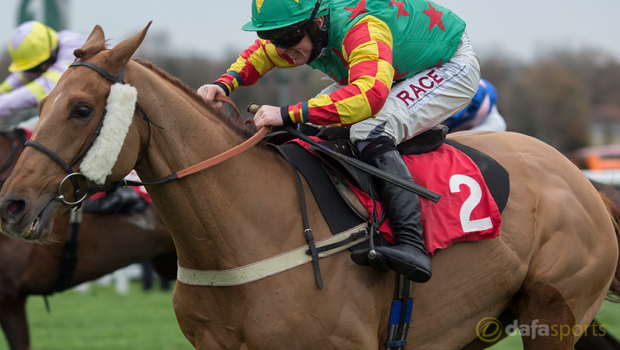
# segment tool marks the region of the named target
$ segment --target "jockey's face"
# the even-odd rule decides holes
[[[307,63],[310,57],[313,50],[313,44],[307,33],[306,33],[303,39],[296,45],[290,48],[281,48],[276,46],[278,53],[288,55],[294,62],[295,66],[299,66],[303,65]],[[324,20],[324,16],[314,19],[314,20],[319,28],[323,26]]]
[[[277,48],[278,53],[281,54],[288,55],[292,59],[295,66],[299,66],[303,65],[307,63],[309,59],[313,49],[313,45],[307,33],[302,40],[296,45],[290,48],[285,49],[281,48]]]

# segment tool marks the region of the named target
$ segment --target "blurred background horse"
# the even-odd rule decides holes
[[[176,256],[174,244],[160,217],[153,206],[149,205],[143,213],[123,214],[118,213],[105,215],[87,213],[83,214],[75,254],[75,266],[60,266],[69,232],[69,212],[55,220],[54,229],[49,238],[42,242],[36,243],[11,238],[0,234],[0,322],[8,343],[11,350],[25,350],[30,349],[29,331],[25,306],[28,297],[32,295],[50,295],[98,278],[128,265],[151,259],[156,270],[162,278],[176,279]],[[17,130],[0,132],[0,182],[4,182],[12,170],[18,157],[23,152],[24,130]],[[59,269],[65,269],[65,274],[59,274]]]

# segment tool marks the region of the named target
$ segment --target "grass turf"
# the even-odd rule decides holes
[[[172,306],[172,293],[159,290],[156,286],[152,291],[142,292],[140,283],[134,282],[128,295],[117,295],[112,287],[105,287],[93,284],[90,291],[86,293],[71,291],[57,294],[49,298],[52,314],[47,314],[42,298],[37,296],[29,298],[27,309],[30,326],[32,348],[36,350],[104,350],[146,349],[153,350],[189,350],[194,349],[182,334],[177,323]],[[620,338],[620,305],[605,302],[597,315],[598,322],[609,332]],[[509,337],[489,349],[496,350],[522,350],[521,339],[517,334]],[[0,349],[8,349],[5,340],[0,338]]]
[[[42,297],[36,296],[30,297],[27,303],[27,310],[30,327],[32,349],[41,350],[96,350],[100,349],[131,350],[139,349],[162,350],[187,350],[194,349],[180,331],[172,306],[172,291],[160,291],[155,284],[152,291],[142,292],[140,283],[132,283],[130,293],[126,295],[118,295],[112,287],[105,287],[93,284],[89,292],[69,291],[53,295],[49,299],[52,314],[47,314]],[[0,349],[7,349],[6,343],[3,339]]]

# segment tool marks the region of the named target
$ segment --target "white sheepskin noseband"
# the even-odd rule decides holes
[[[84,158],[80,166],[80,170],[85,177],[98,184],[104,184],[106,177],[112,173],[112,169],[117,160],[119,154],[132,121],[137,99],[137,89],[127,84],[116,83],[111,86],[106,108],[107,112],[99,137],[95,141],[93,145]]]

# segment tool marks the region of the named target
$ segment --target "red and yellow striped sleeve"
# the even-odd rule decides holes
[[[226,73],[216,81],[224,84],[228,89],[227,93],[233,92],[240,86],[250,86],[256,83],[260,77],[264,75],[274,67],[285,68],[294,67],[293,61],[287,55],[280,55],[277,51],[275,46],[268,41],[261,39],[257,39],[254,44],[240,54],[236,62],[232,64]]]
[[[386,23],[372,16],[366,16],[356,23],[345,36],[342,49],[343,56],[348,65],[349,84],[328,95],[322,95],[308,101],[288,107],[288,116],[294,123],[309,122],[319,125],[338,125],[347,126],[377,115],[384,105],[393,82],[394,72],[392,61],[393,38],[390,30]]]

